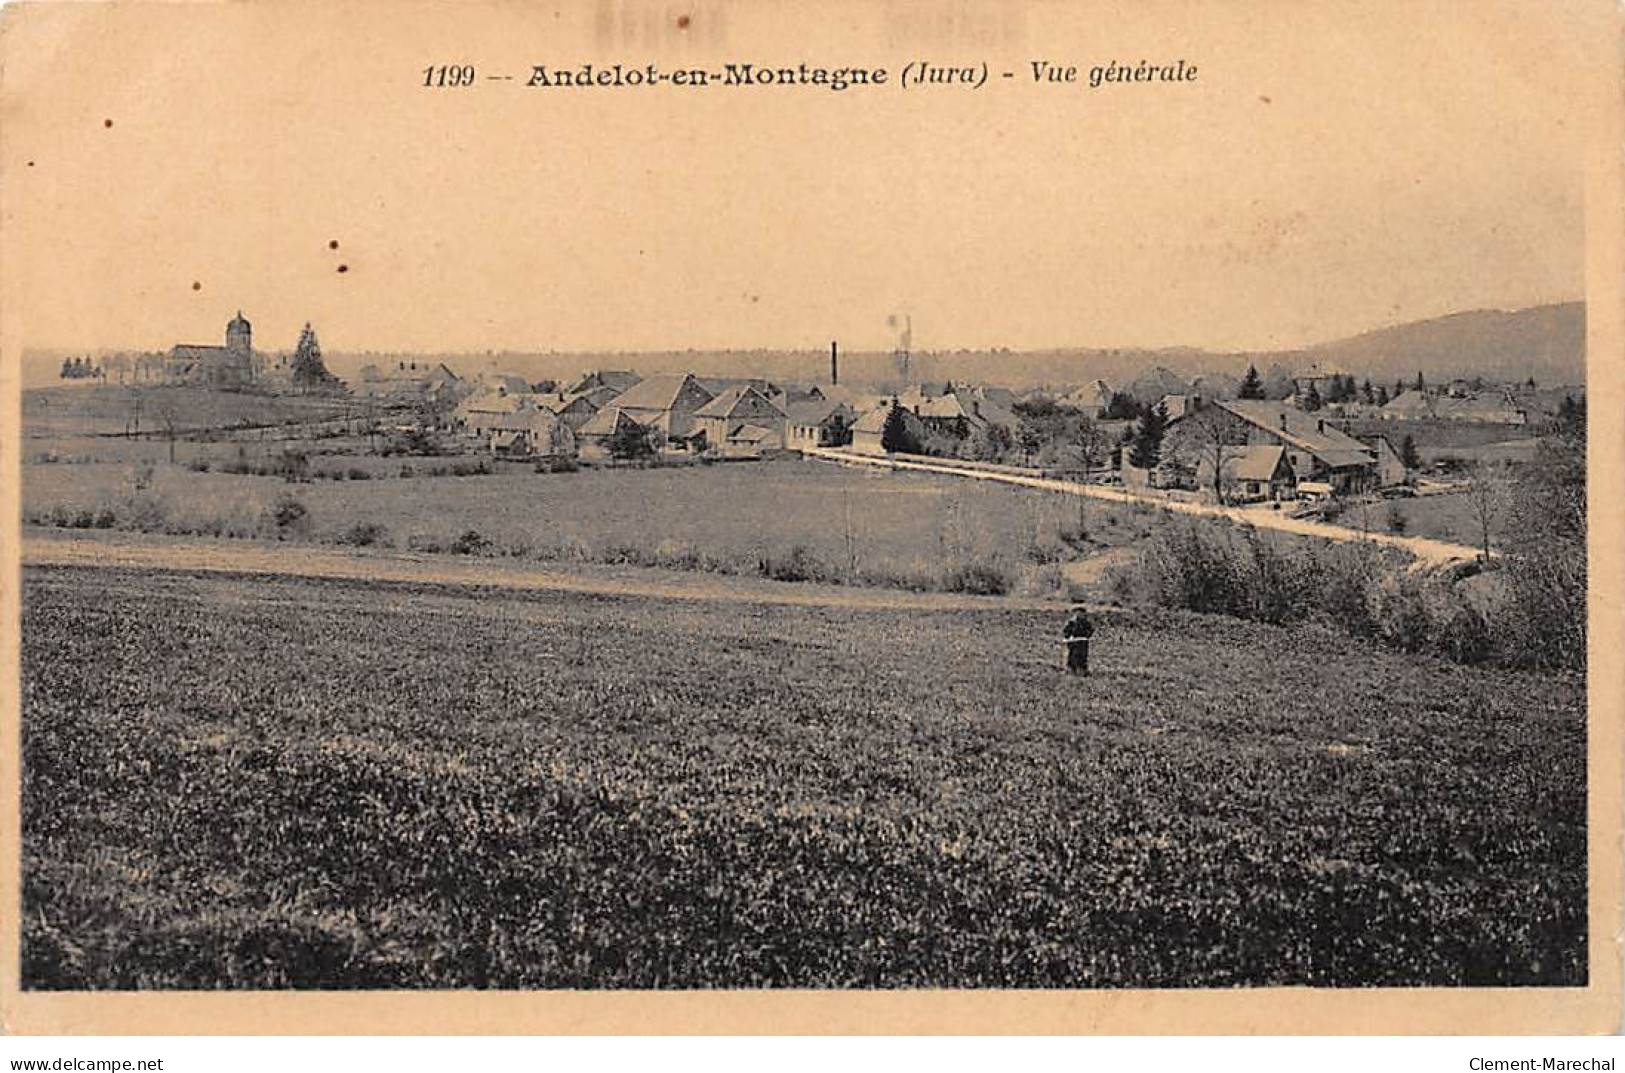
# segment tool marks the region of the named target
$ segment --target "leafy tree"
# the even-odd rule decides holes
[[[1132,396],[1122,392],[1113,392],[1106,410],[1105,418],[1115,420],[1137,420],[1145,414],[1146,409]]]
[[[1377,405],[1385,407],[1390,400],[1388,389],[1385,385],[1379,385],[1376,390],[1376,395],[1375,400]]]
[[[1016,438],[1023,455],[1023,464],[1029,464],[1032,456],[1042,447],[1045,441],[1044,431],[1038,422],[1028,419],[1024,419],[1019,422]]]
[[[1404,437],[1400,450],[1401,461],[1408,470],[1416,470],[1421,468],[1422,464],[1413,436],[1408,434]]]
[[[647,430],[634,422],[629,421],[617,425],[614,431],[608,439],[606,446],[611,457],[620,460],[631,460],[652,457],[655,451]]]
[[[1260,400],[1265,398],[1265,393],[1262,381],[1254,365],[1250,365],[1238,389],[1238,398],[1246,400]]]
[[[1105,436],[1097,423],[1087,416],[1083,416],[1078,421],[1072,433],[1072,445],[1078,452],[1086,477],[1097,465],[1106,447]]]
[[[1166,430],[1168,417],[1165,404],[1159,402],[1140,419],[1139,427],[1131,447],[1130,460],[1134,466],[1145,469],[1154,469],[1160,460],[1162,445]]]
[[[1363,383],[1360,390],[1361,401],[1367,405],[1371,405],[1375,403],[1375,393],[1371,382],[1368,377]]]
[[[882,448],[889,453],[921,453],[921,444],[908,423],[903,409],[898,401],[894,399],[882,428],[881,441]]]
[[[335,379],[325,368],[319,343],[312,326],[307,322],[301,332],[292,362],[292,381],[298,387],[306,389],[325,386]]]
[[[1317,411],[1322,408],[1323,401],[1315,384],[1311,381],[1307,393],[1304,397],[1303,402],[1303,409],[1309,412]]]
[[[1014,447],[1014,439],[1009,428],[1001,424],[988,424],[973,434],[963,448],[968,457],[974,460],[996,462],[1003,460]]]
[[[1423,374],[1419,369],[1413,386],[1415,390],[1422,393],[1426,390],[1426,386]]]

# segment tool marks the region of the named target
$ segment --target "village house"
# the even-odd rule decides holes
[[[600,459],[610,457],[612,444],[617,438],[635,433],[649,439],[651,448],[655,448],[654,439],[657,434],[625,413],[617,406],[611,405],[599,411],[575,433],[577,448],[581,458]]]
[[[887,453],[882,443],[884,428],[888,417],[894,407],[892,401],[887,401],[863,414],[852,427],[851,451],[872,455],[883,455]],[[912,410],[898,406],[898,411],[910,436],[922,444],[928,431],[923,422]]]
[[[1283,445],[1258,445],[1226,447],[1223,452],[1220,482],[1226,501],[1231,503],[1269,501],[1291,498],[1295,494],[1296,478]],[[1205,454],[1197,467],[1196,481],[1199,489],[1208,493],[1213,487],[1213,457]]]
[[[785,447],[787,414],[760,390],[749,384],[737,384],[727,388],[695,412],[695,432],[703,437],[706,449],[723,454],[753,454]]]
[[[637,383],[615,398],[613,407],[641,425],[655,432],[666,442],[685,442],[695,432],[695,414],[714,398],[692,373],[656,375]]]
[[[476,380],[479,390],[501,395],[527,395],[535,393],[533,386],[523,377],[517,374],[493,371],[479,373]]]
[[[846,403],[824,399],[816,399],[790,403],[786,421],[786,446],[793,449],[840,446],[847,442],[855,414]]]
[[[993,425],[1012,430],[1018,425],[1014,414],[999,405],[955,392],[918,402],[911,409],[929,431],[963,438]]]
[[[1278,445],[1284,448],[1298,485],[1310,481],[1327,483],[1339,495],[1362,492],[1377,487],[1380,477],[1376,452],[1372,447],[1328,424],[1324,418],[1294,410],[1278,402],[1250,400],[1222,400],[1212,406],[1227,413],[1237,420],[1236,432],[1245,437],[1246,445]]]
[[[1379,434],[1372,434],[1356,437],[1373,452],[1376,462],[1378,487],[1387,488],[1405,484],[1409,481],[1411,475],[1399,452],[1386,436]]]
[[[598,370],[584,373],[576,382],[565,390],[565,395],[579,395],[609,390],[611,397],[622,393],[640,381],[641,377],[635,372],[628,370]]]
[[[578,430],[589,421],[602,407],[593,401],[589,394],[569,395],[561,393],[551,393],[537,396],[537,404],[552,411],[574,430]]]
[[[1101,417],[1107,412],[1111,404],[1113,393],[1109,385],[1103,380],[1098,378],[1056,400],[1061,405],[1093,417]]]
[[[504,427],[504,421],[516,414],[538,409],[535,396],[500,394],[493,392],[484,392],[463,398],[452,410],[450,422],[452,429],[480,439],[486,439],[491,432]]]
[[[513,412],[496,417],[489,434],[488,445],[493,454],[500,456],[534,458],[572,458],[576,453],[576,440],[573,430],[555,414],[545,408],[527,406]]]
[[[399,360],[390,365],[368,364],[361,368],[356,386],[356,394],[388,402],[408,403],[426,400],[451,400],[467,392],[470,387],[443,363],[412,360]]]

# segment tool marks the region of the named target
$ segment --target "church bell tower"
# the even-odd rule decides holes
[[[236,316],[228,323],[226,330],[226,348],[232,352],[245,355],[251,353],[251,326],[239,309]]]

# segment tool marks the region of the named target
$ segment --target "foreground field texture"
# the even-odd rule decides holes
[[[1438,984],[1582,984],[1585,980],[1585,720],[1583,680],[1474,669],[1369,650],[1333,634],[1182,615],[1102,615],[1094,679],[1067,681],[1055,668],[1056,614],[1001,606],[949,613],[696,603],[637,598],[33,567],[25,572],[23,650],[23,983],[25,988],[940,986],[1047,987]]]

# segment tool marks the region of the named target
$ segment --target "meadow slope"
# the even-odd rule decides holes
[[[1334,634],[1175,614],[1102,615],[1094,679],[1070,681],[1056,671],[1058,614],[1002,604],[941,612],[674,601],[628,596],[37,566],[23,572],[23,986],[33,988],[404,987],[1046,987],[1584,983],[1586,972],[1584,680],[1475,669],[1374,651]]]

